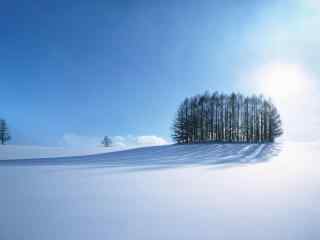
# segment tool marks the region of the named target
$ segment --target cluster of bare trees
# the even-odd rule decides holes
[[[8,126],[5,120],[4,119],[0,119],[0,144],[2,144],[2,145],[8,142],[11,138],[9,132]]]
[[[224,142],[231,143],[253,143],[272,142],[283,133],[281,125],[280,115],[271,100],[266,100],[262,95],[258,97],[254,95],[250,97],[246,97],[240,94],[233,93],[230,95],[221,94],[217,92],[210,94],[207,92],[204,94],[185,99],[179,108],[173,126],[173,139],[178,143]]]

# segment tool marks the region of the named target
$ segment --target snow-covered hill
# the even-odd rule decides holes
[[[243,163],[251,163],[264,161],[279,152],[280,144],[254,144],[250,145],[242,144],[196,144],[194,145],[173,145],[146,147],[136,148],[132,149],[114,148],[75,149],[27,147],[25,150],[23,147],[4,146],[3,148],[12,150],[10,151],[6,150],[7,156],[2,155],[2,159],[12,159],[5,163],[11,165],[15,164],[20,165],[67,165],[71,164],[75,165],[106,166],[118,167],[145,168],[161,168],[165,167],[170,168],[179,166],[198,165],[236,164]],[[81,153],[91,154],[89,155],[70,157],[58,157],[61,155],[81,155]],[[12,153],[16,150],[19,151],[19,157],[17,157],[18,153]],[[29,159],[31,156],[39,156],[33,159]],[[92,153],[101,153],[94,155]],[[9,157],[8,151],[11,155]]]
[[[210,144],[185,146],[175,145],[141,148],[89,156],[61,158],[0,161],[0,187],[2,191],[0,201],[0,239],[6,240],[25,239],[41,240],[62,239],[178,239],[239,239],[286,240],[319,239],[320,233],[318,226],[320,219],[320,165],[319,160],[320,144],[309,144],[285,143],[264,145],[218,145]]]
[[[111,152],[124,150],[130,147],[124,146],[110,147],[106,148],[101,146],[93,147],[48,147],[44,146],[22,145],[0,145],[0,160],[23,159],[45,158],[64,157],[76,156],[91,155],[101,153]]]
[[[119,137],[114,137],[112,146],[108,147],[104,147],[103,145],[95,145],[97,141],[96,139],[94,143],[89,142],[87,146],[84,139],[83,141],[81,136],[75,136],[71,134],[65,138],[68,140],[65,145],[60,147],[28,145],[0,145],[0,160],[25,159],[48,158],[60,158],[65,157],[84,156],[105,153],[121,151],[131,149],[146,147],[156,146],[160,146],[169,145],[164,140],[155,136],[145,136],[133,137],[129,136],[126,138],[118,136]]]

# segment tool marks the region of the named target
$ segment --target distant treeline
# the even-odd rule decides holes
[[[253,143],[272,142],[283,133],[281,123],[280,115],[271,100],[266,100],[262,95],[258,97],[254,95],[250,97],[246,97],[240,94],[235,94],[227,95],[216,92],[212,94],[207,92],[204,94],[185,99],[179,108],[173,126],[173,132],[172,137],[178,143],[193,143],[214,142],[223,143],[221,142],[232,143]]]

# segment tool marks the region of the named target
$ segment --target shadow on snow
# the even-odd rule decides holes
[[[172,145],[149,147],[128,150],[87,156],[50,158],[36,159],[0,161],[0,166],[70,166],[86,168],[117,168],[122,167],[129,171],[133,171],[156,170],[172,168],[192,166],[211,166],[216,167],[235,166],[243,164],[257,163],[267,161],[274,156],[278,155],[281,149],[280,145],[275,143],[271,144],[204,144],[182,145]]]

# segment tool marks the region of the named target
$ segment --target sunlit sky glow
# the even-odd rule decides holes
[[[300,65],[275,62],[268,64],[257,69],[257,71],[254,75],[252,80],[254,84],[257,84],[257,89],[261,92],[265,93],[266,96],[270,96],[273,100],[279,103],[283,102],[288,104],[293,103],[299,98],[306,98],[311,93],[312,85],[312,79],[304,69]]]
[[[319,130],[317,126],[319,122],[319,117],[317,113],[319,109],[318,103],[320,99],[319,95],[316,91],[317,87],[317,83],[314,76],[300,65],[277,62],[273,62],[257,68],[250,76],[246,78],[246,84],[257,91],[254,92],[265,94],[263,95],[270,97],[279,109],[282,115],[283,123],[286,130],[285,134],[285,138],[295,140],[308,140],[313,141],[317,140]],[[308,122],[308,127],[306,127],[306,122]]]
[[[320,6],[319,1],[313,0],[307,0],[305,1],[293,1],[293,11],[284,12],[282,8],[276,7],[268,9],[265,13],[269,13],[274,11],[270,18],[259,23],[258,35],[250,32],[252,46],[263,55],[264,60],[243,71],[240,82],[249,88],[253,92],[261,93],[272,98],[280,110],[283,119],[286,139],[301,141],[319,141],[320,134],[320,115],[318,114],[320,109],[319,79],[320,71],[316,60],[320,55],[319,45],[320,35],[317,29],[320,23]],[[277,22],[279,16],[276,14],[282,9],[282,21]]]
[[[0,36],[0,78],[3,100],[0,104],[0,117],[6,118],[10,124],[14,138],[12,143],[54,145],[60,144],[66,135],[77,136],[83,142],[88,137],[88,142],[106,135],[137,139],[141,136],[170,140],[170,127],[177,107],[184,97],[194,95],[208,90],[228,93],[234,91],[246,94],[262,93],[273,98],[278,106],[283,117],[287,139],[317,141],[320,137],[319,97],[320,57],[320,5],[318,0],[204,1],[200,4],[196,1],[160,1],[156,2],[144,1],[137,3],[126,1],[67,1],[58,0],[38,3],[11,1],[4,4],[0,11]]]

